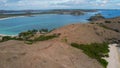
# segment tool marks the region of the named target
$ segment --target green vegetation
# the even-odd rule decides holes
[[[43,33],[41,32],[46,33],[50,31],[47,29],[42,29],[38,31],[40,32]]]
[[[19,39],[20,38],[25,41],[26,44],[31,44],[38,41],[43,41],[47,40],[52,39],[59,36],[60,35],[55,34],[51,35],[45,35],[45,34],[51,32],[47,29],[42,29],[38,30],[32,29],[34,30],[29,30],[25,32],[21,32],[19,35]],[[39,36],[39,37],[32,39],[31,38],[31,37],[35,37],[34,36],[38,31],[40,34],[44,34],[42,35]]]
[[[39,30],[32,29],[34,30],[27,30],[29,31],[19,33],[18,37],[19,35],[19,39],[20,38],[23,40],[27,40],[33,36],[34,36],[34,34]]]
[[[117,22],[120,23],[120,21]]]
[[[0,14],[0,18],[6,18],[11,17],[24,16],[30,16],[42,14],[48,14],[46,12],[44,13],[45,12],[41,13],[34,13],[26,12],[28,13],[18,14]]]
[[[102,24],[99,25],[99,26],[104,28],[110,30],[117,32],[119,32],[119,30],[118,29],[114,29],[106,26]]]
[[[112,29],[102,24],[99,25],[99,26],[104,28],[107,29],[112,30]]]
[[[22,16],[28,16],[28,14],[0,14],[0,18],[4,18],[11,17]]]
[[[105,23],[111,23],[111,21],[105,21]]]
[[[3,39],[0,40],[0,42],[4,42],[10,40],[16,40],[16,38],[14,37],[9,36],[5,36],[1,38]]]
[[[108,43],[95,43],[89,44],[83,45],[85,44],[79,44],[81,45],[74,43],[73,43],[70,45],[79,49],[84,50],[82,51],[90,57],[97,60],[97,61],[101,63],[104,67],[105,68],[107,67],[108,63],[106,60],[102,59],[104,57],[108,57],[109,55],[108,56],[109,48],[108,50],[109,46],[108,48]]]
[[[19,40],[23,41],[27,44],[31,44],[38,41],[43,41],[51,39],[58,37],[60,36],[55,34],[54,34],[52,35],[45,35],[47,36],[43,35],[42,35],[32,40],[30,39],[26,36],[24,37],[26,38],[20,38],[8,36],[3,36],[1,41],[0,39],[0,42],[3,42],[11,40]]]
[[[92,23],[89,24],[96,24],[92,22]]]
[[[42,29],[38,30],[34,29],[33,30],[29,30],[24,32],[19,33],[19,35],[15,37],[9,36],[5,36],[1,37],[2,39],[1,38],[0,42],[4,42],[10,40],[19,40],[23,41],[27,44],[31,44],[38,41],[43,41],[55,38],[59,36],[60,34],[44,35],[50,32],[48,29]],[[38,36],[40,37],[34,38],[34,36],[35,36],[37,32],[43,35]]]
[[[19,39],[20,38],[24,41],[25,41],[26,44],[31,44],[38,41],[43,41],[47,40],[52,39],[59,36],[60,35],[55,34],[51,35],[45,35],[45,34],[50,32],[49,31],[48,29],[42,29],[38,30],[32,29],[34,30],[29,30],[25,32],[21,32],[19,35]],[[31,38],[31,37],[35,37],[34,36],[38,31],[40,34],[44,34],[42,35],[39,36],[39,37],[32,39]]]
[[[61,40],[63,41],[61,42],[67,42],[68,41],[67,38],[65,38]]]
[[[46,35],[48,36],[42,35],[37,38],[33,40],[35,41],[43,41],[51,39],[58,37],[58,35],[54,34],[52,35]]]
[[[52,35],[45,35],[47,36],[43,35],[42,35],[32,40],[26,40],[25,43],[28,44],[32,44],[38,41],[43,41],[55,38],[59,36],[59,35],[54,34]]]
[[[38,32],[42,34],[45,34],[49,32],[48,29],[42,29],[38,30],[34,29],[33,30],[29,30],[24,32],[19,33],[18,37],[19,35],[19,38],[22,38],[24,40],[28,40],[32,37]]]
[[[33,40],[26,40],[28,41],[24,41],[24,43],[29,44],[33,44]]]
[[[52,10],[50,11],[46,11],[40,12],[42,11],[35,13],[30,12],[32,11],[27,11],[26,13],[20,14],[2,14],[5,12],[1,13],[0,14],[0,18],[14,17],[19,16],[30,16],[44,14],[63,14],[76,15],[83,15],[84,13],[85,12],[93,12],[93,10],[87,10],[89,11],[83,10],[85,11],[82,10]]]

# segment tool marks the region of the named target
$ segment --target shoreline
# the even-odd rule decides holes
[[[109,57],[108,58],[104,58],[108,63],[108,64],[107,68],[120,68],[120,52],[118,51],[118,47],[115,46],[118,44],[110,44],[109,47],[110,52],[109,53]]]
[[[0,37],[7,36],[9,36],[14,37],[19,35],[12,35],[0,34]]]
[[[12,16],[12,17],[0,18],[0,20],[5,20],[14,18],[23,17],[27,17],[25,16]]]

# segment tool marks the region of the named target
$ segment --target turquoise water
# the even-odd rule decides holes
[[[58,28],[65,25],[73,23],[77,23],[81,22],[83,23],[88,22],[87,19],[91,16],[95,14],[96,13],[87,13],[84,15],[80,16],[66,15],[51,14],[37,15],[38,16],[28,17],[20,17],[9,19],[4,20],[0,20],[0,34],[11,35],[16,35],[21,32],[24,31],[34,29],[39,29],[46,28],[52,30],[50,29]]]
[[[86,20],[90,18],[88,17],[90,17],[96,14],[96,13],[100,13],[106,18],[110,18],[120,16],[120,10],[100,10],[97,12],[91,12],[87,13],[84,15],[79,16],[67,15],[50,14],[39,15],[31,17],[20,17],[9,19],[4,20],[0,20],[0,34],[11,35],[16,35],[21,32],[28,30],[35,29],[39,29],[46,28],[50,30],[56,28],[58,28],[65,25],[75,23],[80,23],[80,22],[84,23],[89,22]]]
[[[100,13],[106,18],[111,18],[115,17],[120,16],[120,10],[100,10],[99,13]]]

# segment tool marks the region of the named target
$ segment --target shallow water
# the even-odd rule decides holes
[[[87,19],[91,16],[95,14],[93,13],[87,13],[84,15],[79,16],[67,15],[63,15],[53,14],[49,14],[39,15],[31,17],[19,17],[10,19],[0,20],[0,34],[15,35],[23,31],[33,29],[37,29],[46,28],[51,29],[56,28],[69,24],[73,23],[77,23],[81,22],[83,23],[88,22]]]
[[[80,22],[84,23],[89,22],[86,20],[90,18],[88,17],[90,17],[96,14],[96,13],[100,13],[106,18],[110,18],[118,16],[120,16],[120,10],[100,10],[97,12],[91,12],[87,13],[84,15],[79,16],[67,15],[50,14],[38,15],[31,17],[21,17],[13,18],[2,20],[0,20],[0,34],[11,35],[16,35],[21,32],[24,31],[33,29],[37,29],[46,28],[50,30],[56,28],[58,28],[65,25],[75,23],[80,23]]]

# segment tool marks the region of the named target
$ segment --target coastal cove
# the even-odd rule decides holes
[[[40,15],[30,16],[32,17],[27,16],[21,17],[22,16],[18,17],[20,16],[17,17],[3,18],[0,20],[0,29],[1,27],[0,32],[0,34],[11,35],[16,35],[21,32],[34,29],[39,29],[46,28],[50,30],[52,30],[52,29],[61,27],[65,25],[76,23],[82,22],[83,23],[89,22],[87,20],[87,19],[97,13],[86,13],[85,15],[75,16],[71,15],[67,15],[53,14],[46,14]]]
[[[0,62],[0,66],[3,66],[2,68],[6,68],[5,66],[9,66],[13,67],[15,65],[17,66],[14,68],[19,68],[21,65],[18,64],[22,62],[22,67],[27,67],[29,68],[27,63],[32,62],[34,64],[29,67],[36,66],[36,63],[42,63],[47,64],[44,66],[48,66],[48,67],[45,68],[49,68],[49,65],[49,64],[53,63],[52,68],[57,68],[53,66],[57,65],[54,63],[59,63],[59,67],[56,67],[59,68],[90,68],[88,67],[95,68],[117,68],[116,66],[120,65],[119,64],[119,55],[117,47],[119,47],[120,39],[120,28],[119,30],[120,23],[120,19],[119,14],[111,15],[113,11],[109,10],[109,13],[105,13],[108,11],[89,12],[84,15],[80,15],[76,16],[72,15],[50,14],[45,14],[32,16],[16,17],[4,18],[0,20],[0,35],[1,33],[0,54],[1,58],[0,59],[1,60],[5,61],[4,65],[2,64],[4,63]],[[44,68],[43,65],[37,64],[42,67],[39,68]],[[24,63],[23,62],[22,61],[28,61]],[[8,36],[3,36],[6,34]],[[111,43],[116,43],[115,45]]]
[[[120,0],[0,0],[0,68],[120,68]]]
[[[53,14],[42,14],[41,16],[41,14],[30,16],[20,16],[5,18],[1,18],[0,21],[0,34],[3,35],[18,35],[18,33],[29,30],[36,29],[42,29],[42,28],[51,30],[54,29],[70,24],[78,23],[82,22],[80,23],[85,23],[90,22],[86,19],[88,19],[92,16],[93,16],[98,13],[100,13],[106,18],[111,18],[119,16],[120,14],[119,12],[120,10],[99,10],[96,12],[87,12],[83,15],[73,16],[75,15],[69,15]]]

